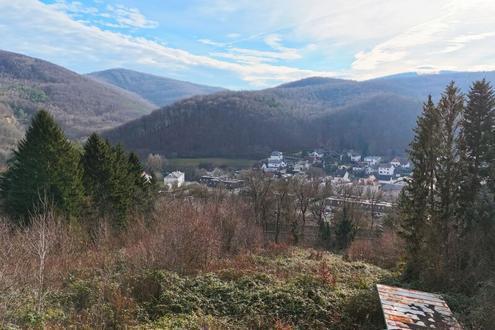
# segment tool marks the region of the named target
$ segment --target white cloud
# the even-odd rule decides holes
[[[285,61],[301,59],[302,57],[298,49],[286,47],[282,45],[282,39],[279,35],[273,34],[268,34],[263,39],[265,44],[271,48],[271,50],[262,50],[246,48],[234,47],[229,44],[215,42],[208,39],[201,39],[200,41],[206,44],[216,46],[222,46],[225,50],[212,53],[213,56],[222,58],[231,59],[241,63],[254,65],[261,63],[276,63],[280,61]]]
[[[59,11],[62,11],[81,22],[90,22],[105,26],[116,28],[155,28],[158,26],[158,22],[147,19],[137,8],[132,8],[121,5],[108,5],[102,8],[98,8],[93,6],[87,6],[78,1],[58,0],[52,4],[48,5]],[[96,2],[96,4],[102,4],[97,2]]]
[[[170,47],[162,42],[132,36],[122,32],[134,33],[136,29],[156,27],[158,23],[146,18],[139,10],[118,5],[108,6],[102,1],[94,1],[92,6],[84,6],[79,1],[60,0],[50,6],[34,0],[0,0],[0,47],[50,59],[63,58],[62,65],[78,60],[110,66],[131,66],[137,63],[150,68],[161,68],[170,72],[200,68],[212,71],[220,70],[230,76],[238,77],[253,86],[262,86],[315,75],[330,76],[334,75],[363,79],[407,71],[428,72],[440,70],[466,70],[495,69],[495,0],[334,0],[330,1],[312,0],[194,0],[184,6],[188,8],[173,22],[187,25],[187,32],[197,29],[201,37],[193,37],[198,42],[211,47],[213,53],[202,55],[183,49]],[[122,33],[107,31],[108,27],[121,28]],[[178,44],[172,38],[170,44]],[[203,35],[202,26],[207,26]],[[168,23],[159,19],[164,26]]]
[[[250,27],[252,33],[262,31],[265,36],[274,33],[283,35],[285,39],[311,45],[311,52],[319,52],[319,57],[331,63],[336,59],[341,59],[343,54],[348,57],[354,55],[354,62],[347,68],[343,68],[339,73],[344,76],[359,79],[363,79],[408,71],[422,71],[425,66],[432,67],[432,70],[454,70],[495,69],[495,46],[495,0],[355,0],[334,0],[330,1],[312,0],[261,0],[259,1],[236,1],[228,10],[233,19],[247,18],[241,24]],[[210,12],[213,17],[218,13]],[[213,4],[210,8],[219,8]],[[277,42],[275,37],[270,42]]]
[[[284,82],[314,75],[329,75],[333,73],[300,69],[287,66],[262,63],[235,61],[226,61],[207,56],[197,55],[182,49],[168,47],[163,44],[141,37],[136,37],[101,29],[97,27],[84,24],[70,17],[65,11],[61,11],[56,7],[44,4],[34,0],[26,0],[21,3],[9,0],[0,0],[0,12],[10,14],[1,16],[0,20],[8,29],[0,28],[0,48],[21,52],[49,59],[54,57],[65,59],[65,63],[78,60],[83,60],[87,62],[96,62],[100,65],[122,66],[131,65],[138,63],[168,70],[181,70],[185,68],[200,67],[218,70],[222,70],[236,74],[245,81],[254,86],[265,86],[269,84]],[[8,32],[16,31],[15,35]],[[51,47],[46,45],[57,45]]]
[[[360,79],[407,71],[421,71],[424,66],[428,64],[432,71],[445,70],[473,70],[481,68],[495,70],[495,64],[492,59],[495,58],[495,19],[495,2],[480,1],[474,0],[469,1],[452,0],[439,17],[421,23],[403,31],[395,36],[375,45],[371,50],[358,52],[352,66],[351,75]]]
[[[110,17],[114,17],[117,23],[118,24],[123,27],[146,28],[154,28],[158,26],[158,22],[153,21],[146,18],[138,9],[134,8],[129,8],[121,5],[113,6],[108,4],[107,9],[109,11]]]
[[[206,45],[218,47],[222,47],[226,46],[226,44],[221,42],[214,41],[206,38],[201,38],[203,39],[198,39],[198,43],[199,42]]]

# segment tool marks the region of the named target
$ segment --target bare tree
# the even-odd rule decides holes
[[[365,197],[370,203],[370,219],[371,217],[370,226],[370,231],[373,231],[375,223],[376,219],[377,221],[378,215],[377,204],[382,200],[383,196],[383,192],[380,190],[369,188],[365,191]]]
[[[244,179],[246,183],[247,190],[247,194],[252,205],[256,224],[264,225],[263,226],[266,231],[269,211],[272,201],[272,191],[274,180],[271,178],[266,176],[263,172],[257,171],[250,171],[244,174]]]
[[[37,312],[41,315],[44,309],[44,304],[46,293],[46,288],[45,277],[47,260],[56,242],[56,233],[58,225],[57,223],[55,214],[50,204],[43,199],[39,208],[31,217],[31,224],[30,228],[26,229],[26,240],[28,251],[36,259],[36,272],[35,270],[36,283],[35,290],[37,306]]]
[[[327,206],[327,198],[333,195],[332,187],[330,182],[322,182],[324,183],[315,182],[313,190],[315,193],[313,194],[310,206],[310,211],[313,218],[316,221],[320,228],[323,226],[326,208]]]
[[[295,205],[300,219],[302,231],[301,232],[301,238],[304,238],[304,230],[306,226],[306,218],[308,210],[310,206],[311,201],[314,197],[317,192],[318,186],[318,181],[311,180],[311,181],[301,178],[299,179],[295,179],[293,184],[295,197]]]

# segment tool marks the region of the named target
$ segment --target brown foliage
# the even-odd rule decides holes
[[[360,238],[353,241],[348,249],[347,248],[346,254],[349,260],[358,260],[368,262],[386,268],[391,269],[397,266],[401,259],[403,248],[403,242],[395,232],[389,230],[375,238]]]

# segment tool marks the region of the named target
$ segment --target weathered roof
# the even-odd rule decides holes
[[[424,329],[428,328],[456,330],[462,330],[462,328],[453,315],[449,307],[440,295],[431,293],[388,286],[378,284],[377,287],[387,328],[388,330],[417,329]]]

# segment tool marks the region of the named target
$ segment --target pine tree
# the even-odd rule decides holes
[[[468,100],[461,123],[460,147],[461,151],[460,156],[463,175],[462,174],[460,197],[459,195],[460,208],[463,214],[461,228],[466,229],[470,227],[473,216],[473,205],[481,187],[481,183],[488,179],[489,169],[489,165],[492,164],[492,142],[493,138],[492,129],[494,123],[495,99],[493,90],[489,83],[484,80],[474,82],[467,96]]]
[[[79,165],[80,155],[48,112],[41,110],[34,117],[24,139],[19,142],[17,149],[9,163],[9,170],[0,178],[0,186],[6,212],[15,219],[22,223],[26,223],[29,215],[38,209],[43,199],[51,203],[59,211],[68,216],[76,216],[79,212],[83,196],[83,189],[81,177],[82,173]]]
[[[114,225],[121,228],[127,226],[129,211],[131,210],[134,187],[135,182],[129,172],[128,157],[120,144],[111,148],[113,156],[112,165],[112,175],[110,178],[109,198],[113,207],[113,213]]]
[[[144,168],[136,154],[131,152],[128,158],[128,168],[129,174],[133,183],[133,197],[132,199],[135,212],[145,212],[150,211],[154,201],[154,192],[156,189],[156,181],[153,175],[151,175],[151,179],[149,180],[145,177],[145,173]]]
[[[353,217],[351,213],[350,206],[345,203],[343,208],[337,216],[337,222],[335,231],[337,247],[342,250],[348,248],[354,238],[357,231],[356,225],[355,225]]]
[[[100,216],[109,216],[112,212],[112,207],[110,199],[110,183],[113,176],[113,153],[110,144],[94,133],[89,137],[84,146],[84,154],[81,160],[83,171],[83,181],[86,193],[90,198],[93,210]]]
[[[457,251],[459,214],[459,191],[462,169],[460,162],[461,152],[459,145],[463,143],[460,133],[460,122],[464,107],[464,97],[452,81],[447,87],[438,105],[440,120],[439,130],[440,136],[438,147],[438,158],[435,175],[435,183],[438,200],[430,233],[430,238],[429,250],[438,252],[429,259],[432,265],[437,271],[432,273],[430,280],[433,285],[440,284],[446,273],[455,267]]]
[[[439,114],[430,95],[423,107],[422,115],[417,119],[417,126],[414,131],[415,136],[410,146],[409,153],[410,160],[413,165],[413,170],[409,181],[400,198],[399,205],[402,217],[401,228],[401,234],[406,241],[408,268],[408,277],[417,277],[424,250],[426,228],[435,207],[435,179],[434,181],[439,139]]]

